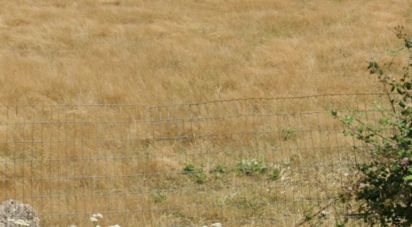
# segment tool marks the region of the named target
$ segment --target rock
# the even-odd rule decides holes
[[[8,200],[0,204],[0,227],[18,227],[23,226],[36,227],[40,227],[39,223],[39,219],[36,214],[33,208],[29,205],[20,203],[16,201],[12,200]]]

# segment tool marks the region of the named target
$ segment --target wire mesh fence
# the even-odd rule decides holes
[[[0,107],[0,200],[15,199],[32,205],[38,212],[43,226],[89,226],[89,215],[96,212],[104,214],[103,225],[116,223],[122,226],[201,226],[216,222],[229,226],[292,226],[297,223],[311,210],[326,203],[335,197],[351,167],[362,159],[362,154],[354,150],[354,146],[362,146],[359,142],[342,134],[342,125],[330,116],[330,110],[348,111],[355,110],[366,121],[376,120],[390,107],[383,93],[363,94],[327,95],[256,99],[242,99],[158,106],[134,105],[60,105],[6,106]]]

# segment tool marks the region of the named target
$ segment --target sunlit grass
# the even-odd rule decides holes
[[[117,222],[122,226],[200,226],[221,223],[225,226],[292,226],[318,205],[333,196],[347,172],[344,164],[353,162],[355,158],[349,149],[354,142],[340,134],[340,126],[325,113],[331,106],[360,108],[373,105],[374,99],[357,97],[267,101],[260,100],[158,108],[143,106],[251,97],[268,97],[312,94],[369,92],[382,90],[366,75],[365,64],[368,59],[386,51],[394,39],[391,29],[398,24],[409,25],[412,13],[409,1],[350,0],[346,1],[227,0],[209,0],[201,1],[81,0],[0,1],[0,121],[0,199],[15,198],[31,204],[40,212],[43,226],[90,225],[89,215],[99,211],[106,217],[100,221],[103,227]],[[258,163],[267,170],[244,174],[238,168],[242,164]],[[88,103],[137,104],[133,106],[83,106]],[[194,172],[183,171],[189,165],[194,165]],[[319,112],[318,114],[290,115],[303,112]],[[162,138],[175,138],[165,142]]]

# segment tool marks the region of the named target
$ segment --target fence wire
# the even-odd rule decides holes
[[[342,135],[342,125],[329,114],[332,109],[347,113],[353,110],[365,121],[373,121],[380,118],[390,106],[383,93],[367,94],[323,95],[294,97],[224,100],[207,102],[156,106],[134,105],[48,105],[0,106],[0,200],[15,199],[31,205],[38,211],[42,226],[90,226],[88,218],[92,213],[98,212],[105,215],[101,225],[116,224],[123,226],[201,226],[219,222],[226,226],[292,226],[297,223],[310,211],[336,197],[336,193],[349,174],[351,169],[363,157],[359,150],[353,150],[354,146],[362,148],[360,142]],[[250,167],[251,160],[256,160],[266,172],[242,172],[242,168]]]

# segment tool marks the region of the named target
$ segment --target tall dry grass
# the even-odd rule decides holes
[[[300,1],[246,0],[151,0],[82,0],[0,1],[0,116],[1,120],[0,177],[0,198],[14,197],[30,203],[40,211],[46,226],[63,226],[88,223],[87,214],[106,211],[107,222],[116,221],[123,226],[182,226],[199,225],[219,221],[228,226],[266,226],[272,224],[291,226],[299,220],[312,205],[304,198],[314,196],[325,200],[338,185],[328,181],[342,175],[344,170],[313,164],[332,160],[336,164],[348,157],[342,147],[349,147],[350,141],[334,134],[337,126],[324,113],[317,115],[282,115],[274,117],[235,117],[222,120],[200,120],[190,124],[188,119],[239,115],[240,110],[255,114],[282,112],[320,111],[329,106],[326,99],[276,102],[270,104],[255,102],[205,105],[187,109],[171,108],[146,109],[138,106],[109,107],[52,105],[101,103],[122,104],[163,104],[193,102],[218,99],[285,96],[298,94],[351,93],[382,90],[379,85],[366,76],[365,65],[368,59],[387,52],[395,39],[390,29],[398,24],[412,23],[412,4],[406,0],[381,1],[335,0]],[[242,158],[256,158],[271,163],[285,163],[285,178],[280,182],[270,182],[264,177],[250,178],[231,173],[220,179],[207,172],[219,164],[232,168]],[[187,163],[203,166],[209,177],[208,183],[200,185],[180,173]],[[153,138],[218,134],[218,139],[154,142]],[[353,99],[345,100],[334,99],[333,103],[342,106],[348,103],[370,105],[370,100]],[[269,130],[269,134],[246,136],[231,134]],[[285,140],[282,131],[297,130],[293,140]],[[162,121],[158,123],[139,123],[139,121]]]
[[[0,18],[0,36],[1,104],[54,103],[137,103],[152,104],[229,98],[270,96],[294,94],[335,93],[378,89],[364,76],[364,61],[388,49],[394,38],[390,30],[397,24],[407,24],[411,22],[410,2],[406,0],[380,1],[329,1],[323,0],[313,1],[251,0],[221,1],[214,0],[198,1],[177,0],[169,1],[113,0],[90,0],[74,1],[56,0],[30,1],[19,0],[15,1],[1,1]]]

